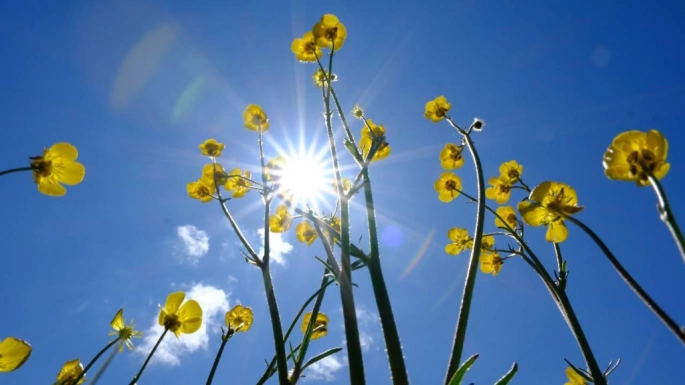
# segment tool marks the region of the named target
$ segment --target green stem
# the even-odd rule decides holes
[[[165,336],[169,330],[168,328],[165,328],[163,332],[151,351],[145,361],[138,373],[134,376],[133,380],[128,384],[131,385],[135,385],[140,378],[142,374],[149,362],[151,358],[155,352]]]
[[[476,221],[473,247],[470,258],[465,281],[452,348],[444,384],[448,384],[461,363],[461,357],[464,344],[474,289],[481,249],[482,237],[484,228],[485,208],[485,191],[482,167],[480,159],[471,138],[448,117],[449,123],[462,134],[472,155],[475,167],[478,192]]]
[[[659,212],[661,220],[666,224],[674,239],[683,260],[685,263],[685,239],[677,223],[672,211],[665,191],[659,181],[648,168],[643,166],[643,170],[648,177],[652,185],[657,196],[658,202],[657,208]]]
[[[564,218],[582,229],[597,245],[603,252],[614,268],[621,277],[650,310],[655,314],[678,339],[681,343],[685,344],[685,331],[681,330],[677,323],[653,300],[622,265],[611,251],[597,235],[591,229],[578,219],[568,216]]]
[[[99,352],[96,355],[86,366],[79,376],[72,382],[72,385],[78,384],[78,381],[86,375],[86,373],[105,352],[113,345],[121,339],[118,336],[116,339],[110,342]]]
[[[9,169],[4,171],[0,171],[0,176],[16,172],[27,171],[31,171],[32,169],[32,167],[23,167],[19,168]]]
[[[559,243],[554,242],[553,245],[555,253],[557,263],[558,277],[558,281],[557,286],[560,290],[565,291],[566,285],[566,273],[564,270],[564,263]]]
[[[111,351],[111,352],[103,364],[98,370],[95,374],[90,381],[89,385],[96,385],[99,381],[99,380],[107,369],[117,354],[117,350],[116,348]]]
[[[211,385],[212,382],[221,357],[226,344],[230,338],[231,337],[225,338],[222,335],[222,342],[219,349],[211,370],[208,377],[206,384]],[[230,334],[230,331],[226,332]]]

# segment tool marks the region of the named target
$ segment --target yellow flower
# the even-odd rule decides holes
[[[457,255],[463,251],[471,249],[473,246],[473,240],[466,229],[454,227],[448,231],[448,238],[450,239],[451,243],[445,246],[445,253],[452,255]]]
[[[529,201],[523,201],[518,204],[518,209],[521,214],[523,219],[528,225],[535,226],[547,226],[546,241],[559,243],[565,241],[568,235],[568,230],[564,222],[565,216],[574,214],[582,210],[584,206],[579,206],[576,191],[566,184],[550,181],[546,181],[534,188],[531,192],[529,197]]]
[[[567,377],[569,381],[564,384],[566,385],[588,385],[588,384],[585,379],[572,368],[568,367],[565,372]]]
[[[266,114],[259,105],[253,104],[249,104],[246,108],[243,113],[244,126],[249,129],[255,131],[260,130],[265,133],[269,128],[269,122],[268,118]]]
[[[496,239],[492,236],[483,236],[481,240],[481,249],[482,251],[486,251],[490,250],[494,248],[495,240]]]
[[[287,163],[283,157],[279,155],[279,156],[268,161],[265,170],[266,176],[268,181],[272,181],[276,182],[282,177],[284,169]]]
[[[668,172],[670,168],[670,164],[666,162],[668,150],[668,143],[664,136],[657,130],[646,132],[636,131],[624,132],[615,137],[612,143],[605,153],[603,159],[603,165],[605,169],[605,174],[609,179],[623,181],[634,181],[639,186],[645,186],[651,184],[642,168],[643,166],[650,170],[657,180],[661,180]]]
[[[288,210],[287,206],[282,204],[282,205],[277,206],[275,214],[270,216],[269,220],[270,224],[270,231],[276,233],[282,233],[286,231],[291,227],[292,221],[292,217]]]
[[[291,45],[291,50],[295,55],[298,60],[302,62],[316,62],[317,58],[322,58],[322,53],[320,49],[317,45],[315,40],[314,35],[310,30],[304,34],[302,38],[298,38],[294,39]]]
[[[189,196],[194,199],[198,199],[202,202],[205,203],[209,202],[213,199],[212,195],[215,191],[214,187],[208,184],[207,180],[201,178],[197,181],[188,183],[187,186],[187,191]]]
[[[352,112],[352,116],[356,119],[363,119],[364,117],[364,112],[361,106],[357,104],[353,107]]]
[[[226,323],[227,327],[234,330],[234,332],[246,332],[250,329],[253,322],[253,310],[249,307],[244,307],[238,303],[233,309],[226,313]]]
[[[240,168],[235,168],[228,173],[229,177],[225,184],[224,183],[224,188],[229,191],[233,191],[232,196],[234,198],[243,198],[250,190],[251,182],[245,178],[251,179],[251,175],[250,171],[246,170],[241,173]]]
[[[85,168],[82,163],[76,162],[79,153],[74,146],[68,143],[55,143],[50,149],[45,148],[42,156],[31,157],[31,166],[34,180],[38,187],[40,193],[50,196],[65,196],[66,190],[62,184],[69,185],[76,185],[82,182],[85,175]]]
[[[523,166],[519,164],[514,160],[508,162],[504,162],[499,169],[500,173],[500,177],[507,180],[511,184],[516,182],[520,179],[523,170]]]
[[[0,342],[0,372],[11,372],[22,366],[28,359],[32,351],[31,345],[26,341],[12,337],[8,337]]]
[[[440,96],[435,99],[426,103],[424,117],[429,120],[433,122],[438,122],[444,119],[451,108],[451,104],[448,102],[444,96]]]
[[[323,313],[319,312],[314,323],[310,340],[314,340],[327,335],[327,327],[329,320],[327,316]],[[309,312],[304,315],[302,324],[301,325],[301,331],[306,334],[308,324],[309,324],[312,314],[312,312]]]
[[[72,385],[73,381],[80,376],[83,371],[83,367],[79,359],[75,359],[65,363],[58,374],[57,379],[57,384],[64,385]],[[86,381],[86,377],[85,375],[76,383],[79,385]]]
[[[451,172],[445,172],[441,174],[439,179],[434,183],[434,187],[435,191],[439,193],[439,200],[446,203],[451,201],[459,195],[462,187],[462,183],[460,177]]]
[[[199,145],[202,155],[213,157],[217,157],[221,156],[222,152],[225,147],[225,145],[216,141],[215,139],[208,139],[203,143]]]
[[[327,83],[327,75],[330,75],[330,78],[331,82],[336,82],[337,80],[337,76],[336,74],[332,74],[322,71],[319,67],[312,75],[312,79],[315,85],[319,88],[320,88],[324,87]]]
[[[459,146],[455,144],[447,143],[443,149],[440,154],[440,159],[441,165],[444,169],[448,170],[459,169],[464,165],[464,161],[462,153],[463,149],[463,146]]]
[[[498,275],[501,269],[503,263],[502,259],[498,253],[490,251],[484,251],[480,257],[480,268],[483,273],[490,274],[494,276]]]
[[[341,220],[340,218],[335,216],[330,216],[332,217],[324,218],[324,222],[326,223],[340,234],[341,232]],[[324,234],[326,234],[327,238],[331,236],[329,231],[325,230],[324,231],[323,230]],[[334,240],[338,238],[334,236]]]
[[[371,138],[375,137],[379,138],[385,135],[385,129],[382,123],[377,125],[369,118],[361,131],[362,138],[366,137]],[[373,136],[371,135],[373,131]]]
[[[346,193],[350,191],[351,187],[351,182],[348,178],[342,177],[341,182],[343,188],[343,192]],[[333,190],[334,194],[338,194],[338,186],[336,181],[334,180],[332,183]]]
[[[125,344],[130,350],[134,350],[134,345],[131,338],[135,337],[138,338],[142,336],[142,332],[136,331],[132,319],[128,326],[126,324],[123,317],[123,308],[120,308],[111,322],[111,326],[113,330],[109,332],[109,336],[117,336],[120,341],[121,341],[119,351],[122,352]]]
[[[296,234],[298,241],[303,242],[307,244],[307,246],[311,246],[318,236],[316,231],[311,225],[308,221],[303,221],[296,226]]]
[[[314,25],[312,32],[318,46],[325,48],[330,47],[335,51],[339,50],[343,45],[347,35],[345,26],[341,23],[335,15],[330,14],[326,14],[321,17],[319,22]]]
[[[486,196],[488,199],[495,200],[499,204],[505,203],[509,200],[511,192],[511,185],[506,177],[501,176],[499,177],[494,177],[489,179],[488,182],[492,187],[486,188]]]
[[[228,179],[228,175],[224,169],[223,166],[217,163],[211,163],[207,164],[203,167],[201,180],[203,178],[205,184],[211,186],[213,190],[215,186],[219,185],[224,185]]]
[[[512,206],[501,206],[496,209],[497,214],[504,219],[504,222],[497,218],[495,220],[495,226],[502,228],[506,228],[505,222],[513,230],[517,228],[518,224],[518,220],[516,216],[516,213]]]
[[[378,148],[374,154],[371,160],[373,162],[387,158],[390,155],[391,149],[388,142],[383,141]],[[366,159],[373,145],[373,139],[368,136],[362,136],[359,143],[359,146],[362,152],[363,157]]]
[[[181,333],[187,334],[191,334],[197,331],[202,326],[202,309],[196,300],[189,300],[184,303],[185,293],[181,291],[169,294],[166,301],[164,308],[160,306],[160,313],[158,319],[159,324],[175,334],[178,339]]]

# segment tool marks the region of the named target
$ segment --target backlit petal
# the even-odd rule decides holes
[[[58,197],[66,195],[66,189],[53,178],[42,178],[38,185],[38,190],[45,195]]]
[[[182,290],[178,292],[175,292],[168,295],[165,305],[165,309],[167,313],[172,314],[177,314],[178,311],[185,298],[185,294]]]
[[[189,300],[184,303],[178,311],[179,320],[182,324],[182,329],[184,333],[191,333],[197,330],[201,326],[202,320],[202,310],[198,302],[194,300]]]
[[[76,148],[72,145],[68,143],[62,142],[54,144],[48,151],[48,155],[45,158],[49,160],[60,159],[67,161],[75,161],[78,156],[78,152]]]
[[[517,207],[524,221],[529,225],[534,226],[538,226],[542,225],[542,223],[547,213],[547,211],[536,203],[528,201],[522,201],[524,202],[519,202]]]
[[[563,221],[556,221],[549,224],[546,234],[546,238],[545,239],[549,242],[553,242],[560,243],[566,240],[568,236],[568,229]]]
[[[85,169],[84,165],[78,162],[64,162],[61,166],[56,174],[60,182],[61,182],[67,185],[75,185],[80,183],[83,181],[85,174]]]
[[[126,326],[123,317],[123,308],[121,308],[116,314],[112,320],[111,322],[111,326],[114,330],[118,331],[122,329]]]
[[[28,359],[32,351],[32,348],[30,344],[23,340],[12,337],[7,337],[6,339],[0,342],[0,372],[10,372],[15,370],[22,366]]]
[[[529,197],[530,200],[538,202],[543,202],[544,198],[548,195],[550,191],[553,187],[553,182],[549,181],[545,181],[540,184],[533,189],[530,194]],[[518,211],[521,211],[520,206]]]

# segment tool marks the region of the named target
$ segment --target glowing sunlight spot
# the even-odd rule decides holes
[[[289,191],[293,196],[293,200],[313,205],[323,199],[324,194],[332,190],[331,179],[332,173],[327,165],[321,162],[321,160],[314,156],[300,153],[286,158],[287,164],[282,173],[282,183],[284,190]]]

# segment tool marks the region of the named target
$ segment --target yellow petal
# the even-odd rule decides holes
[[[528,201],[522,201],[524,202],[519,202],[517,207],[523,219],[527,224],[535,227],[540,226],[545,218],[547,211],[536,203]]]
[[[0,342],[0,372],[10,372],[15,370],[22,366],[28,359],[32,351],[31,345],[26,341],[12,337],[7,337],[6,339]]]
[[[329,320],[327,316],[319,311],[313,326],[313,331],[310,339],[313,340],[320,338],[327,335],[327,327]],[[302,324],[301,325],[301,331],[306,334],[307,327],[309,323],[311,318],[312,312],[309,312],[304,315]]]
[[[546,241],[551,242],[560,243],[566,240],[568,236],[568,229],[563,221],[556,221],[549,224],[546,234]]]
[[[123,308],[120,308],[119,310],[114,317],[111,322],[111,326],[114,330],[118,331],[122,329],[126,326],[123,317]]]
[[[158,318],[158,324],[161,326],[165,326],[165,321],[168,314],[166,310],[160,306],[160,312]]]
[[[62,142],[53,145],[48,151],[48,156],[46,156],[46,159],[50,160],[59,159],[57,158],[67,161],[75,161],[78,156],[78,152],[76,148],[72,145],[68,143]]]
[[[182,290],[178,292],[175,292],[168,295],[165,305],[165,309],[167,313],[172,314],[177,314],[178,311],[185,298],[185,294]]]
[[[194,300],[189,300],[183,304],[178,311],[179,320],[182,324],[181,329],[182,332],[188,334],[192,333],[198,330],[202,323],[202,310],[198,302]]]
[[[57,174],[59,181],[67,185],[75,185],[80,183],[83,181],[85,174],[85,169],[84,165],[78,162],[64,162],[61,166]]]
[[[38,185],[38,191],[46,195],[58,197],[66,195],[66,189],[53,178],[42,178]]]
[[[565,372],[566,375],[569,380],[570,381],[565,384],[568,385],[587,385],[587,383],[584,378],[577,373],[573,368],[569,367],[568,367]]]
[[[667,156],[668,150],[668,143],[664,136],[660,132],[656,130],[650,130],[646,135],[646,145],[648,149],[652,151],[656,158],[665,160]]]
[[[78,377],[83,371],[83,367],[79,359],[75,359],[69,361],[64,364],[59,373],[57,377],[57,381],[72,381]],[[84,376],[79,380],[78,384],[81,384],[86,381],[86,377]]]
[[[545,181],[540,184],[533,189],[530,194],[529,197],[530,200],[538,202],[542,202],[549,193],[553,186],[553,182],[549,181]],[[520,207],[518,211],[521,211]]]

